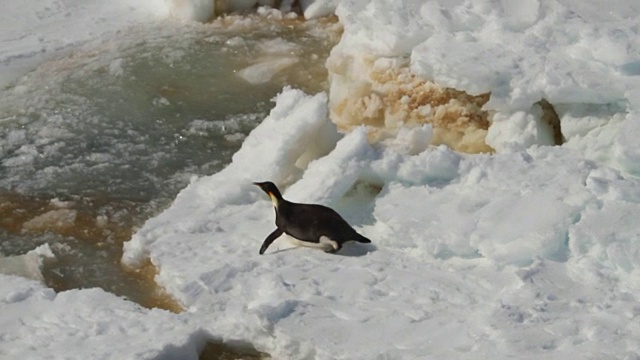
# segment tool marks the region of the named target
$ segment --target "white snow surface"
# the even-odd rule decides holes
[[[640,216],[640,85],[639,3],[624,1],[529,0],[520,2],[481,0],[401,1],[389,0],[346,0],[338,2],[336,11],[345,26],[344,37],[331,56],[362,53],[375,57],[410,57],[413,71],[472,93],[492,91],[489,107],[499,112],[499,120],[490,130],[495,155],[462,155],[444,147],[428,147],[429,127],[403,130],[397,139],[372,147],[363,127],[342,135],[328,119],[327,94],[307,95],[295,89],[284,89],[269,116],[247,138],[229,166],[215,175],[194,180],[165,212],[147,222],[126,245],[122,264],[135,267],[148,258],[160,269],[156,280],[187,309],[182,315],[144,308],[95,288],[56,293],[36,281],[0,274],[0,358],[83,358],[195,359],[207,339],[244,340],[277,359],[409,359],[546,358],[634,359],[640,357],[640,230],[637,223]],[[257,255],[260,244],[275,227],[272,204],[251,181],[274,181],[290,201],[322,203],[333,207],[373,244],[350,244],[334,255],[311,249],[290,247],[285,239],[277,239],[263,256]],[[3,30],[15,29],[15,35],[2,37],[2,75],[21,56],[30,58],[42,27],[58,33],[78,33],[79,25],[36,18],[36,10],[44,1],[33,1],[28,24],[1,25]],[[562,147],[540,146],[524,133],[535,131],[531,105],[543,97],[556,106],[567,142]],[[105,13],[88,11],[83,5],[99,2],[48,2],[71,7],[70,17],[89,22]],[[110,30],[145,18],[129,14]],[[130,6],[111,1],[104,9]],[[59,43],[45,36],[44,45],[56,47]],[[24,11],[15,4],[8,13]]]
[[[367,83],[374,59],[382,57],[408,59],[412,71],[443,86],[463,90],[475,95],[490,92],[490,99],[485,108],[497,113],[497,121],[489,128],[488,144],[498,151],[522,150],[534,143],[542,143],[533,120],[538,117],[536,102],[545,99],[555,106],[565,105],[573,111],[578,111],[585,104],[618,105],[624,108],[629,121],[624,133],[631,137],[639,137],[638,126],[628,125],[637,122],[640,80],[640,29],[638,25],[640,2],[619,0],[604,4],[599,1],[551,0],[528,0],[515,2],[504,0],[439,0],[405,1],[372,0],[368,1],[341,1],[336,11],[345,27],[344,35],[333,51],[329,60],[342,74],[332,83],[331,96],[333,102],[339,103],[349,91],[344,84],[357,87]],[[616,154],[617,161],[628,170],[637,171],[638,146],[624,140],[623,149]]]
[[[410,56],[413,71],[446,86],[467,91],[472,94],[492,93],[489,107],[496,110],[525,109],[542,97],[553,103],[608,103],[627,100],[626,93],[637,87],[640,69],[638,61],[640,44],[637,16],[640,11],[640,3],[621,0],[608,2],[605,7],[599,1],[551,0],[523,0],[516,3],[504,0],[466,0],[402,1],[342,1],[337,11],[347,30],[339,46],[341,52],[373,54],[380,56]]]
[[[134,267],[148,257],[161,269],[157,279],[190,311],[210,320],[212,334],[226,328],[219,336],[248,339],[277,358],[470,358],[500,356],[560,358],[578,354],[594,354],[598,358],[636,355],[640,343],[635,336],[640,328],[628,322],[639,314],[636,302],[639,233],[634,222],[640,211],[640,183],[636,178],[582,158],[579,153],[564,147],[533,147],[526,150],[493,155],[462,156],[444,147],[428,148],[413,156],[391,147],[375,148],[368,144],[364,127],[341,137],[326,117],[325,95],[308,96],[287,88],[278,98],[270,116],[247,139],[229,167],[216,175],[195,181],[178,196],[171,208],[147,223],[125,246],[124,264]],[[273,230],[274,213],[266,195],[250,183],[269,179],[283,186],[285,197],[294,201],[324,203],[341,211],[374,245],[350,244],[338,256],[290,246],[284,237],[275,241],[264,256],[256,255],[262,240]]]

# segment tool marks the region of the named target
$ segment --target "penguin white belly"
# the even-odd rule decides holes
[[[321,236],[319,242],[317,243],[299,240],[289,235],[285,234],[285,235],[291,243],[297,246],[308,247],[313,248],[320,249],[324,251],[335,251],[339,248],[337,242],[325,236]]]

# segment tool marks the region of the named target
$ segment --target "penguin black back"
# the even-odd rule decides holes
[[[370,240],[356,232],[337,212],[330,208],[319,204],[305,204],[295,203],[285,200],[276,186],[271,182],[260,182],[255,184],[268,194],[274,206],[276,214],[276,229],[265,240],[260,250],[261,255],[274,240],[284,233],[298,240],[299,245],[323,248],[327,252],[334,252],[339,250],[344,242],[353,241],[370,244]]]

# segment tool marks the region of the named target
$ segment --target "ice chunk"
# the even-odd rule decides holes
[[[170,3],[170,15],[175,18],[186,21],[195,21],[204,22],[210,19],[214,14],[214,0],[168,0]]]
[[[4,257],[0,257],[0,273],[10,275],[16,275],[44,282],[44,278],[42,274],[42,267],[45,260],[49,259],[51,260],[56,258],[48,244],[44,244],[32,250],[23,255]]]
[[[338,0],[300,0],[300,5],[303,12],[305,18],[309,19],[326,16],[334,13],[338,4]]]
[[[282,58],[276,58],[262,61],[245,68],[239,71],[238,75],[249,83],[256,85],[269,82],[277,73],[295,64],[299,61],[299,57],[284,57]]]

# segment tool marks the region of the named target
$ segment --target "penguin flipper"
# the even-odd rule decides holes
[[[279,229],[281,228],[277,228],[271,233],[270,233],[264,241],[259,251],[259,254],[262,255],[273,241],[279,237],[283,234],[283,230]]]

